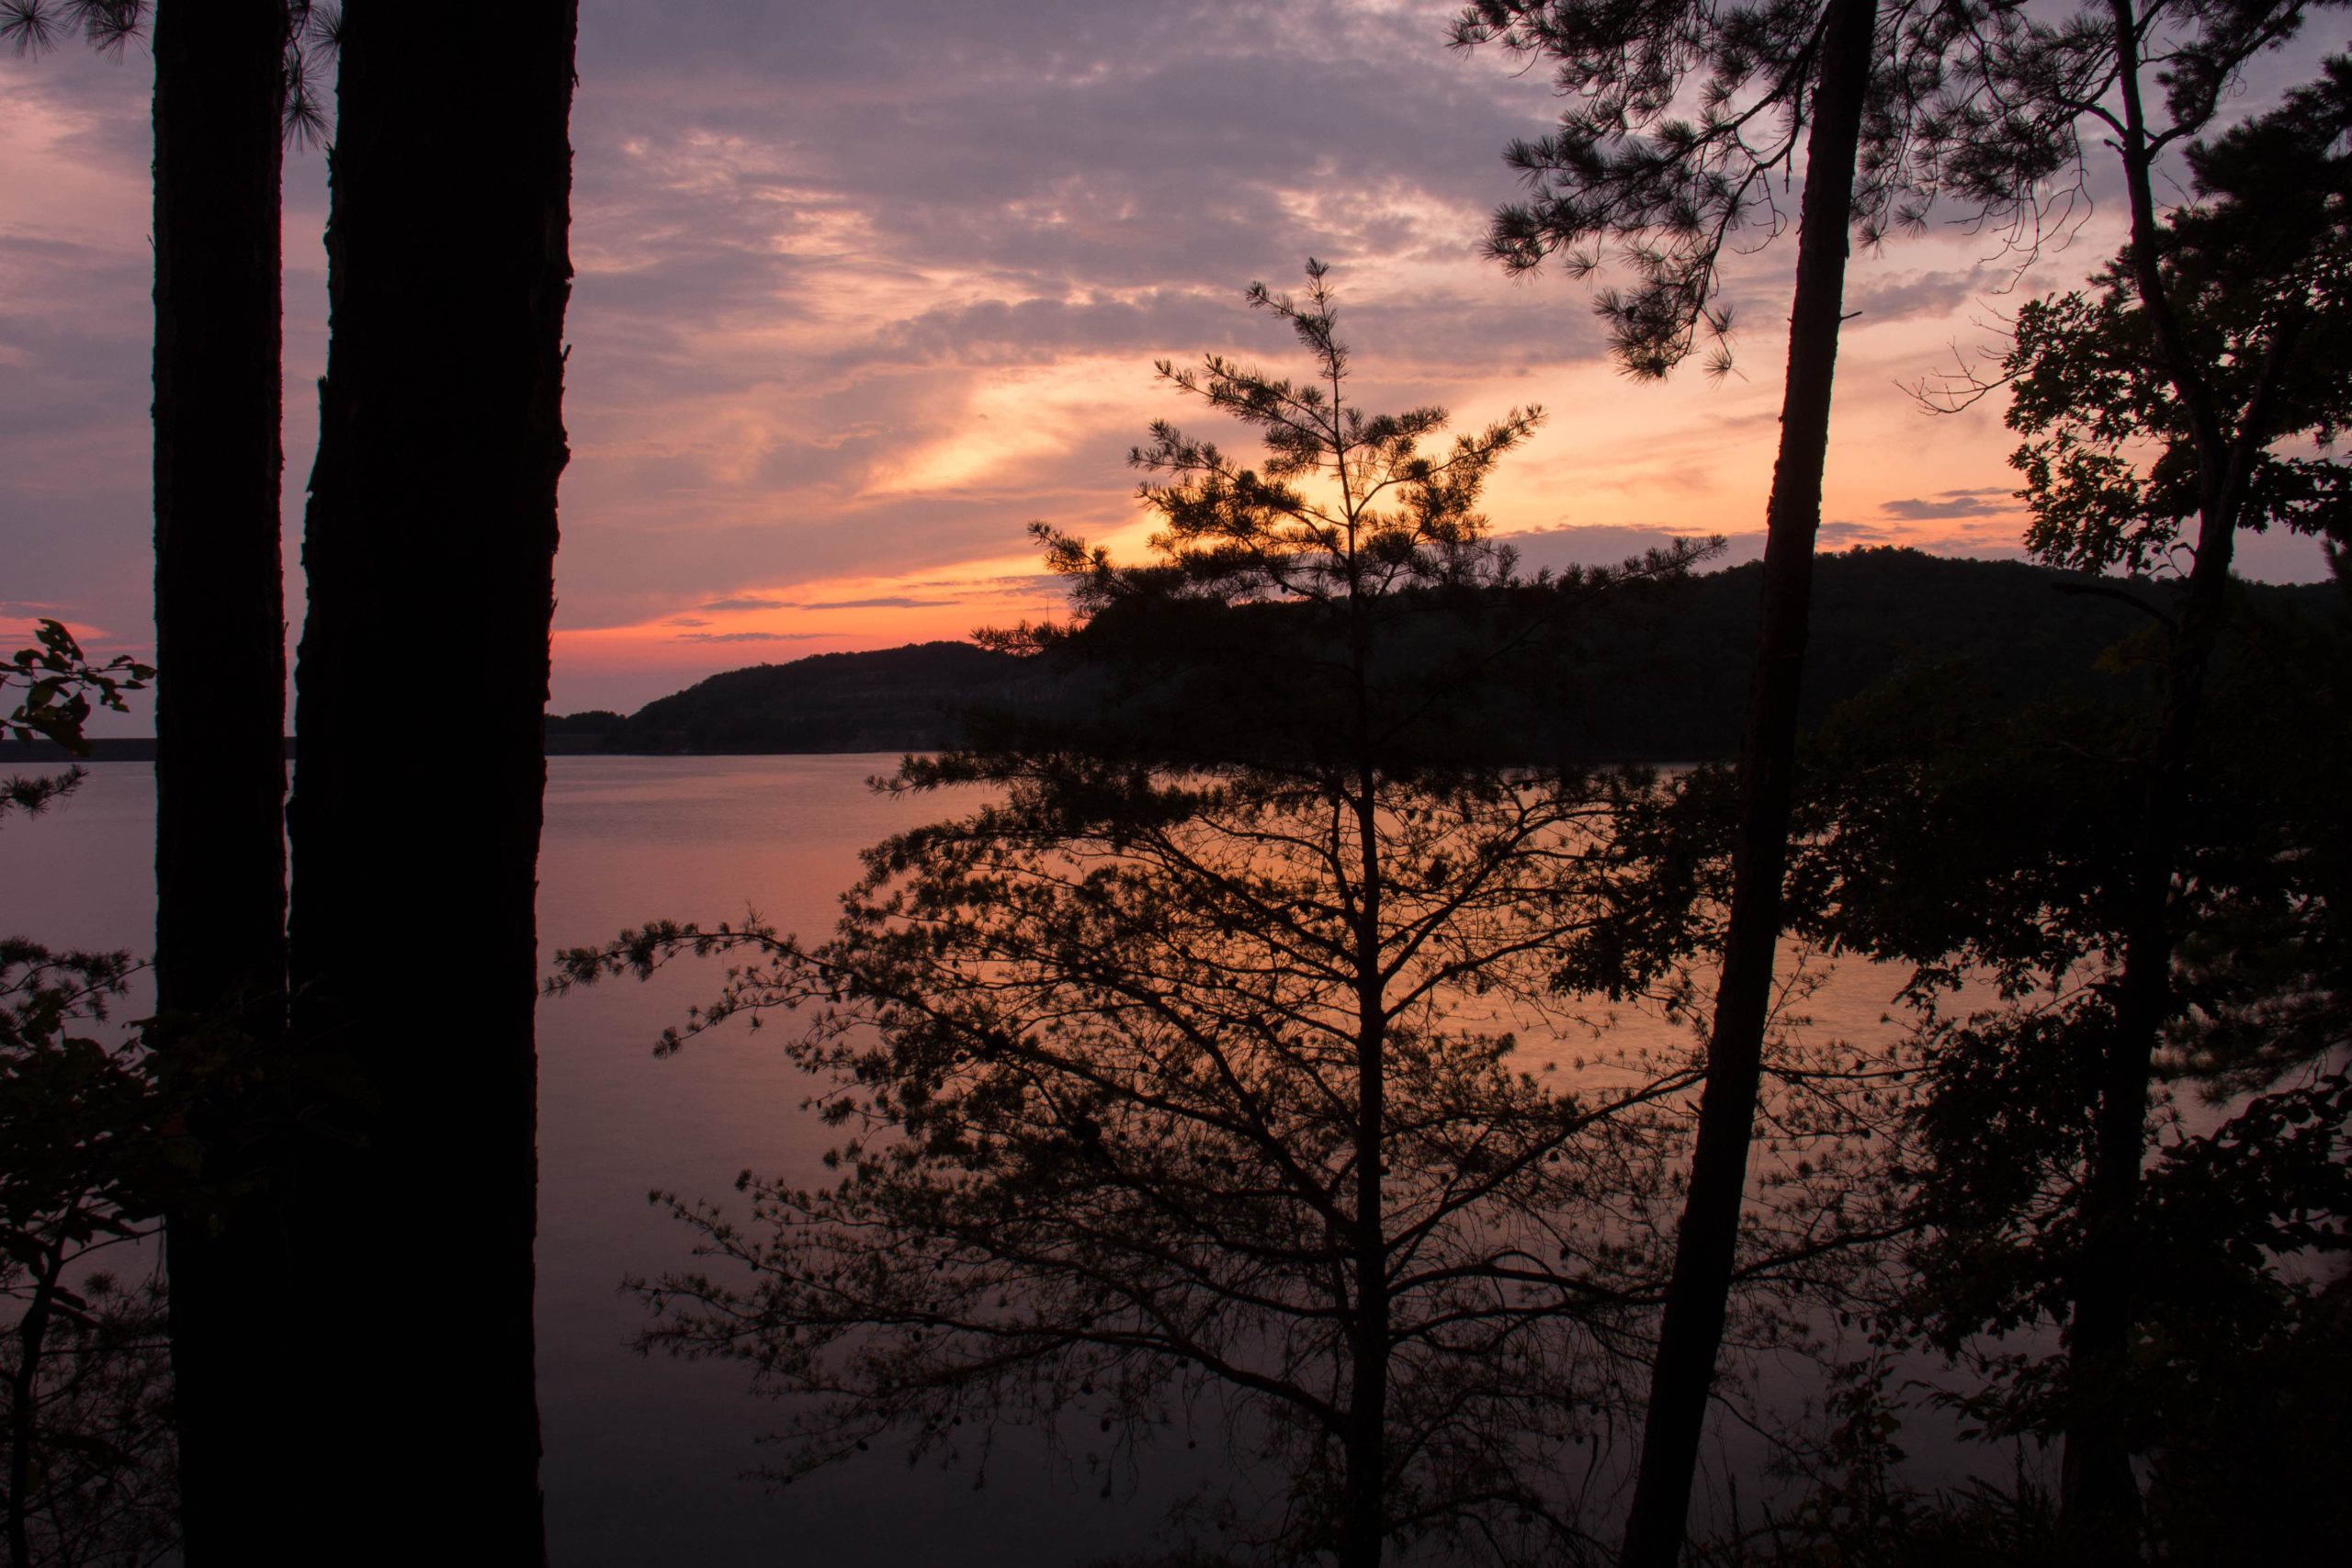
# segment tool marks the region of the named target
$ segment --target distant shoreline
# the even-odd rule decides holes
[[[1083,662],[1032,660],[970,643],[942,641],[749,666],[713,675],[627,714],[603,710],[546,716],[545,756],[820,756],[936,752],[966,739],[965,714],[991,713],[1050,724],[1086,723],[1125,700]],[[1810,728],[1877,680],[1902,670],[1957,670],[2010,709],[2052,701],[2102,704],[2132,701],[2137,688],[2101,655],[2143,626],[2114,589],[2098,597],[2059,592],[2084,581],[2031,565],[1931,557],[1911,549],[1876,548],[1824,557],[1818,564],[1801,720]],[[1576,759],[1602,766],[1656,757],[1727,757],[1736,753],[1747,717],[1761,571],[1753,564],[1692,578],[1655,593],[1629,595],[1620,613],[1585,617],[1574,635],[1527,655],[1514,681],[1498,683],[1485,761]],[[2247,587],[2249,606],[2289,616],[2341,616],[2346,600],[2332,586]],[[154,737],[95,739],[90,761],[153,762]],[[76,759],[44,742],[0,747],[0,768],[66,766]],[[1449,648],[1433,633],[1413,648],[1423,661],[1443,660]],[[1233,615],[1279,618],[1280,608],[1242,606]],[[414,750],[434,751],[430,731],[415,731]]]
[[[609,745],[604,737],[591,734],[554,734],[547,737],[543,754],[548,757],[582,756],[621,756],[679,757],[745,755],[837,755],[878,754],[936,750],[935,744],[892,747],[812,747],[746,752],[726,752]],[[0,773],[20,765],[48,768],[77,763],[153,762],[159,744],[155,737],[92,738],[90,755],[77,757],[54,742],[40,740],[28,742],[0,741]],[[297,757],[296,740],[290,736],[284,740],[284,755],[289,762]]]

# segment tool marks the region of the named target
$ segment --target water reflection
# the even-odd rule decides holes
[[[682,1264],[686,1237],[644,1200],[650,1188],[722,1196],[745,1168],[803,1183],[819,1180],[831,1132],[798,1109],[808,1084],[768,1038],[722,1032],[666,1063],[651,1060],[646,1043],[708,989],[708,976],[684,973],[542,1006],[538,1325],[552,1560],[579,1568],[692,1558],[718,1568],[775,1562],[781,1546],[839,1564],[1077,1562],[1149,1546],[1160,1516],[1206,1478],[1240,1469],[1243,1486],[1275,1493],[1279,1476],[1253,1474],[1249,1432],[1233,1456],[1220,1429],[1158,1450],[1134,1492],[1103,1501],[1031,1430],[1001,1439],[981,1491],[968,1471],[911,1470],[880,1450],[773,1495],[736,1477],[775,1455],[753,1445],[778,1413],[747,1394],[739,1368],[640,1359],[627,1348],[645,1316],[616,1286],[624,1273],[656,1274]],[[750,899],[781,929],[829,931],[864,847],[955,808],[952,801],[873,795],[862,782],[897,761],[888,757],[560,758],[552,761],[539,919],[546,948],[593,941],[660,911],[740,911]],[[152,775],[142,764],[99,763],[83,794],[28,832],[0,837],[0,926],[39,928],[55,942],[140,948],[152,922]],[[1607,1050],[1677,1052],[1689,1039],[1680,1026],[1631,1007],[1589,1010],[1606,1042],[1569,1021],[1555,1032],[1521,1028],[1515,1061],[1556,1081]],[[1895,983],[1863,965],[1845,965],[1803,1004],[1806,1040],[1876,1039]],[[1761,1478],[1756,1439],[1734,1425],[1724,1434],[1750,1509]],[[1803,1373],[1765,1363],[1765,1396],[1787,1404]]]
[[[1107,1497],[1159,1451],[1242,1425],[1275,1496],[1260,1509],[1208,1485],[1190,1515],[1202,1539],[1376,1559],[1383,1543],[1528,1561],[1595,1551],[1611,1527],[1670,1242],[1693,1053],[1603,1038],[1592,1071],[1527,1071],[1518,1032],[1558,1044],[1591,1028],[1578,1003],[1678,996],[1689,923],[1649,920],[1653,872],[1611,830],[1654,792],[1642,778],[1396,779],[1303,773],[1171,779],[1051,753],[994,769],[1003,798],[876,849],[829,941],[800,942],[769,923],[653,932],[575,957],[575,973],[640,971],[685,953],[726,957],[729,979],[684,1031],[698,1043],[736,1014],[795,1013],[781,1050],[814,1076],[814,1105],[838,1135],[822,1179],[747,1177],[731,1204],[674,1200],[707,1262],[647,1282],[654,1343],[695,1359],[738,1362],[760,1388],[788,1395],[775,1473],[797,1480],[883,1449],[977,1468],[1002,1422],[1047,1432]],[[1851,1261],[1871,1202],[1845,1058],[1833,1052],[1781,1091],[1773,1111],[1791,1146],[1751,1253],[1755,1272],[1818,1290]],[[1747,1326],[1764,1341],[1795,1335],[1803,1314],[1764,1294]]]

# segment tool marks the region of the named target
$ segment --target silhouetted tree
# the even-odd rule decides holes
[[[1585,96],[1555,137],[1510,150],[1542,197],[1498,215],[1489,248],[1521,271],[1565,248],[1582,272],[1602,265],[1594,246],[1629,240],[1639,287],[1599,300],[1621,361],[1635,375],[1662,376],[1690,352],[1702,328],[1722,334],[1730,320],[1714,303],[1722,244],[1769,197],[1771,176],[1793,166],[1802,132],[1805,175],[1781,438],[1770,499],[1756,674],[1739,764],[1739,819],[1730,912],[1686,1212],[1645,1421],[1644,1461],[1628,1523],[1623,1562],[1668,1566],[1677,1559],[1730,1289],[1778,945],[1794,739],[1849,226],[1874,224],[1895,187],[1864,182],[1860,152],[1880,18],[1873,0],[1784,5],[1716,16],[1683,1],[1633,6],[1542,0],[1490,0],[1466,7],[1455,36],[1464,44],[1491,40],[1554,61],[1562,88]],[[1670,118],[1687,74],[1706,78],[1704,116],[1696,124]]]
[[[15,936],[0,938],[0,1298],[12,1311],[0,1330],[0,1502],[10,1568],[51,1564],[144,1564],[158,1562],[176,1545],[174,1459],[161,1277],[129,1282],[106,1266],[108,1250],[147,1242],[176,1174],[163,1128],[163,1100],[151,1057],[136,1041],[110,1044],[87,1032],[123,995],[135,967],[126,953],[56,952]]]
[[[1876,957],[1917,964],[1910,998],[1924,1071],[1903,1145],[1916,1240],[1881,1331],[1964,1364],[1972,1381],[1947,1392],[1978,1431],[2048,1441],[2072,1430],[2084,1392],[2061,1334],[2072,1321],[2092,1233],[2087,1180],[2098,1156],[2100,1070],[2116,1029],[2148,713],[2133,703],[2074,704],[2018,717],[1966,683],[1940,675],[1902,682],[1838,716],[1817,741],[1797,871],[1800,929]],[[2352,968],[2340,913],[2352,888],[2352,853],[2337,796],[2352,747],[2341,695],[2352,672],[2352,630],[2341,615],[2323,620],[2235,618],[2176,824],[2174,1010],[2150,1072],[2156,1095],[2135,1207],[2131,1357],[2102,1394],[2123,1441],[2165,1479],[2167,1530],[2266,1514],[2258,1539],[2283,1540],[2331,1506],[2328,1491],[2266,1487],[2259,1510],[2210,1483],[2198,1467],[2229,1446],[2242,1469],[2308,1475],[2331,1464],[2324,1415],[2275,1433],[2257,1421],[2223,1444],[2222,1427],[2252,1406],[2247,1380],[2277,1382],[2301,1345],[2328,1355],[2338,1311],[2323,1289],[2352,1221],[2352,1104],[2343,1063],[2352,1042]],[[2161,644],[2146,634],[2125,645],[2124,684],[2159,677]],[[2073,1517],[2062,1533],[2070,1558],[2112,1550],[2105,1530]]]
[[[283,1161],[260,1137],[262,1093],[283,1095],[281,1051],[286,1017],[285,615],[281,558],[280,175],[289,11],[283,0],[202,7],[165,0],[155,16],[154,405],[155,613],[158,662],[177,672],[160,686],[156,715],[156,1040],[166,1070],[187,1088],[191,1131],[203,1142],[210,1195],[194,1185],[166,1226],[184,1532],[192,1562],[230,1562],[267,1549],[291,1446],[308,1441],[296,1391],[314,1376],[283,1334],[282,1305],[297,1293],[267,1167]]]
[[[1848,220],[1866,242],[1923,220],[1939,198],[2010,223],[2013,237],[2030,246],[2051,201],[2072,197],[2064,176],[2082,168],[2081,122],[2092,118],[2122,152],[2137,255],[2153,243],[2152,171],[2159,155],[2211,120],[2244,61],[2297,30],[2301,3],[2205,6],[2112,0],[2057,24],[2021,6],[1956,0],[1917,6],[1795,0],[1722,10],[1675,0],[1627,6],[1596,0],[1476,0],[1456,28],[1460,43],[1493,42],[1553,62],[1561,88],[1579,98],[1554,136],[1510,149],[1539,197],[1498,215],[1489,247],[1520,269],[1561,251],[1580,273],[1601,269],[1617,242],[1638,286],[1600,299],[1621,357],[1635,374],[1661,374],[1729,321],[1715,304],[1720,249],[1744,224],[1780,220],[1768,182],[1793,164],[1798,136],[1810,120],[1788,383],[1772,493],[1756,693],[1744,751],[1732,920],[1711,1044],[1710,1109],[1694,1157],[1688,1262],[1663,1331],[1645,1465],[1628,1531],[1626,1562],[1667,1565],[1678,1552],[1716,1342],[1753,1114],[1756,1055],[1781,915],[1795,711]],[[2142,72],[2162,73],[2172,123],[2152,130],[2142,108]],[[1682,118],[1685,84],[1700,77],[1696,118]],[[2111,1483],[2129,1472],[2111,1455],[2092,1465]]]
[[[65,34],[78,31],[88,45],[103,54],[119,58],[125,46],[153,33],[155,0],[0,0],[0,40],[19,56],[37,54],[57,45]],[[279,78],[273,90],[287,140],[309,143],[324,139],[328,117],[319,88],[319,66],[332,58],[341,6],[311,0],[278,0],[282,17],[278,60]]]
[[[724,993],[666,1045],[741,1012],[808,1009],[789,1052],[827,1083],[819,1100],[845,1134],[829,1187],[753,1181],[751,1224],[672,1200],[744,1283],[696,1270],[643,1286],[662,1318],[649,1339],[686,1354],[741,1357],[766,1389],[815,1394],[786,1475],[846,1457],[890,1432],[938,1452],[1010,1416],[1095,1423],[1104,1463],[1122,1462],[1204,1396],[1237,1402],[1289,1468],[1287,1510],[1264,1551],[1371,1565],[1388,1544],[1439,1539],[1512,1562],[1587,1556],[1607,1466],[1557,1467],[1570,1448],[1597,1450],[1625,1406],[1631,1320],[1657,1302],[1687,1058],[1632,1061],[1558,1087],[1513,1067],[1514,1028],[1573,1031],[1575,997],[1662,987],[1692,941],[1675,897],[1613,835],[1653,784],[1559,766],[1504,773],[1462,766],[1460,740],[1518,653],[1634,580],[1679,573],[1688,549],[1612,570],[1515,584],[1474,509],[1487,470],[1534,426],[1528,410],[1430,453],[1443,411],[1371,416],[1352,406],[1321,267],[1302,301],[1251,289],[1316,357],[1312,379],[1283,381],[1219,358],[1162,377],[1260,432],[1266,459],[1250,466],[1163,422],[1133,455],[1162,530],[1137,568],[1041,527],[1080,620],[1000,636],[1010,646],[1108,665],[1121,699],[1097,721],[1008,723],[967,750],[902,768],[898,787],[982,784],[1000,801],[876,847],[832,940],[809,945],[763,926],[654,926],[563,958],[568,979],[651,969],[680,952],[733,955]],[[1835,1250],[1820,1232],[1757,1268],[1759,1276]],[[1419,641],[1408,629],[1439,616],[1464,623],[1451,640]]]
[[[2021,813],[2021,837],[1980,821],[1983,872],[2005,880],[1997,893],[1956,895],[1973,916],[1914,923],[1894,950],[1940,963],[1960,953],[1991,966],[2025,955],[2066,1001],[1956,1027],[1935,1100],[1955,1106],[1928,1194],[1972,1284],[1936,1307],[1943,1341],[2045,1312],[2065,1326],[2066,1357],[2017,1381],[2008,1424],[2065,1435],[2062,1498],[2069,1535],[2102,1553],[2129,1551],[2139,1506],[2131,1457],[2159,1441],[2167,1423],[2150,1416],[2199,1377],[2145,1350],[2151,1324],[2210,1347],[2246,1346],[2270,1330],[2182,1320],[2181,1228],[2223,1224],[2211,1201],[2177,1201],[2186,1171],[2235,1169],[2244,1179],[2226,1221],[2260,1235],[2277,1187],[2265,1159],[2214,1151],[2255,1145],[2234,1121],[2207,1138],[2177,1138],[2151,1167],[2151,1090],[2168,1080],[2201,1080],[2217,1094],[2272,1091],[2240,1113],[2257,1120],[2292,1103],[2301,1145],[2329,1158],[2345,1111],[2341,1082],[2274,1087],[2343,1047],[2341,940],[2331,924],[2345,872],[2335,795],[2345,748],[2341,637],[2254,626],[2233,652],[2231,696],[2212,714],[2204,694],[2235,597],[2227,573],[2238,526],[2344,535],[2342,467],[2297,446],[2332,439],[2352,400],[2346,367],[2352,167],[2337,150],[2352,112],[2352,72],[2341,62],[2279,109],[2188,152],[2195,197],[2133,241],[2091,288],[2026,306],[2007,366],[2037,554],[2092,570],[2186,565],[2170,582],[2104,589],[2143,610],[2145,629],[2123,654],[2148,676],[2145,704],[2033,740],[1953,740],[1978,755],[1930,789],[1916,778],[1888,784],[1935,813],[1969,788],[2021,794],[2025,776],[2048,801],[2071,779],[2077,809]],[[2023,1116],[2047,1141],[1985,1188],[1976,1126],[2004,1097],[2041,1101]],[[1903,897],[1955,897],[1929,855]],[[2272,1298],[2287,1288],[2258,1267],[2245,1292]]]
[[[2141,1271],[2134,1234],[2149,1107],[2150,1067],[2176,997],[2170,972],[2177,932],[2171,906],[2186,761],[2195,744],[2207,670],[2224,611],[2235,535],[2261,451],[2270,444],[2274,400],[2302,327],[2301,310],[2291,308],[2259,333],[2260,367],[2218,371],[2183,322],[2190,304],[2164,276],[2164,238],[2155,195],[2160,158],[2210,124],[2244,62],[2297,32],[2307,7],[2283,1],[2209,7],[2112,0],[2069,31],[2029,38],[2017,51],[2018,69],[2100,83],[2101,96],[2084,100],[2119,159],[2130,206],[2132,308],[2141,314],[2194,457],[2195,550],[2163,658],[2155,718],[2146,739],[2132,874],[2135,898],[2116,987],[2114,1027],[2098,1058],[2098,1143],[2085,1188],[2085,1235],[2068,1337],[2072,1382],[2061,1504],[2071,1527],[2117,1558],[2128,1554],[2139,1503],[2119,1393],[2130,1353],[2132,1292]],[[2232,391],[2246,400],[2233,422],[2226,401]],[[2162,86],[2162,107],[2147,101],[2150,83]]]
[[[19,741],[45,739],[78,757],[90,755],[84,728],[96,709],[129,712],[123,694],[144,689],[156,674],[154,669],[120,654],[103,665],[91,663],[68,628],[58,620],[43,618],[36,624],[35,647],[21,649],[0,665],[0,694],[17,688],[20,693],[0,723],[0,731]],[[40,801],[19,793],[13,803],[24,808],[39,809]]]
[[[140,0],[17,0],[0,11],[0,31],[21,53],[49,46],[72,28],[105,52],[147,34],[154,54],[154,612],[158,661],[179,672],[159,691],[156,716],[156,1046],[186,1090],[192,1128],[206,1151],[209,1182],[187,1184],[169,1227],[175,1364],[188,1551],[198,1563],[254,1551],[276,1511],[284,1444],[304,1440],[290,1400],[312,1372],[295,1359],[274,1314],[289,1293],[284,1217],[274,1210],[267,1168],[281,1163],[290,1089],[279,1052],[286,1019],[285,616],[281,558],[280,174],[283,141],[323,132],[314,67],[332,51],[334,9],[302,0],[242,0],[207,6]]]
[[[1638,1109],[1687,1085],[1680,1074],[1556,1089],[1513,1066],[1511,1030],[1563,1021],[1544,995],[1564,947],[1607,911],[1608,870],[1590,842],[1608,799],[1576,781],[1377,782],[1373,795],[1267,777],[1167,782],[1062,755],[968,761],[946,773],[1006,790],[1004,805],[880,845],[832,940],[807,948],[765,929],[654,928],[576,964],[700,945],[746,966],[695,1027],[742,1011],[808,1004],[818,1016],[788,1049],[826,1082],[826,1113],[848,1129],[831,1187],[755,1181],[748,1225],[710,1206],[673,1205],[741,1280],[695,1271],[645,1287],[662,1318],[648,1340],[687,1354],[740,1356],[764,1389],[824,1396],[793,1428],[787,1476],[847,1456],[888,1434],[939,1452],[1006,1419],[1061,1420],[1104,1464],[1123,1464],[1198,1403],[1238,1404],[1287,1475],[1280,1555],[1374,1564],[1385,1541],[1486,1541],[1504,1562],[1581,1551],[1591,1525],[1585,1492],[1548,1472],[1572,1444],[1598,1445],[1628,1404],[1623,1314],[1657,1295],[1650,1252],[1616,1229],[1666,1186],[1673,1119]]]
[[[175,1495],[159,1280],[140,1290],[102,1267],[101,1253],[153,1235],[153,1218],[175,1183],[162,1129],[166,1118],[150,1057],[135,1042],[110,1044],[79,1030],[105,1021],[137,968],[127,953],[59,952],[15,933],[0,936],[0,1299],[11,1308],[0,1346],[0,1509],[10,1568],[52,1563],[150,1563],[174,1545]],[[85,755],[85,724],[96,706],[126,712],[123,694],[141,688],[153,671],[123,656],[94,667],[62,624],[41,621],[36,645],[0,663],[0,694],[16,694],[0,727],[19,742],[39,737]],[[61,773],[0,779],[0,818],[37,815],[74,792],[86,777],[78,766]]]
[[[303,550],[311,597],[299,655],[291,946],[296,1034],[308,1068],[340,1094],[324,1113],[343,1141],[314,1140],[295,1226],[307,1278],[355,1314],[334,1324],[335,1440],[304,1477],[304,1501],[338,1542],[362,1530],[370,1561],[420,1561],[447,1551],[454,1538],[483,1562],[543,1559],[531,1313],[535,1186],[535,870],[541,821],[557,484],[568,456],[560,416],[576,6],[571,0],[528,0],[492,7],[410,0],[353,6],[342,28],[328,244],[332,333]],[[452,948],[429,982],[387,989],[381,964],[427,930],[450,931]],[[419,1309],[420,1266],[464,1289],[463,1310]],[[432,661],[462,662],[463,695],[435,695]],[[432,748],[391,716],[431,712]],[[416,1506],[417,1477],[429,1454],[433,1506]]]

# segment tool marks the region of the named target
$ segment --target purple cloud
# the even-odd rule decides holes
[[[812,610],[826,610],[883,608],[919,608],[944,607],[958,602],[953,598],[920,598],[905,596],[882,596],[868,598],[806,602],[797,607]]]
[[[1926,521],[1983,517],[2012,511],[2017,504],[2014,493],[2007,490],[1979,489],[1947,491],[1936,498],[1912,498],[1887,500],[1881,506],[1888,516],[1907,521]]]
[[[807,632],[797,633],[784,633],[770,631],[740,631],[728,633],[685,633],[672,640],[705,643],[739,643],[770,641],[806,640],[827,634]]]

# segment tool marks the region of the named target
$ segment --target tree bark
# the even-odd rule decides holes
[[[183,1201],[168,1219],[166,1245],[185,1540],[191,1563],[251,1562],[278,1508],[277,1448],[288,1439],[289,1360],[280,1320],[293,1293],[256,1127],[265,1122],[257,1102],[283,1033],[285,1000],[285,635],[280,540],[280,205],[283,0],[229,0],[204,7],[166,0],[154,21],[154,497],[157,663],[156,986],[162,1067],[187,1100],[188,1125],[205,1153],[201,1185],[213,1198]]]
[[[1807,154],[1781,437],[1770,502],[1758,660],[1741,756],[1732,899],[1690,1178],[1650,1393],[1640,1467],[1621,1558],[1626,1568],[1672,1568],[1683,1543],[1691,1486],[1726,1312],[1781,924],[1797,716],[1838,337],[1860,125],[1872,64],[1875,0],[1833,0],[1826,14]]]
[[[557,483],[568,456],[560,415],[576,0],[519,0],[487,7],[445,0],[354,0],[342,36],[329,245],[332,338],[304,545],[311,598],[299,660],[292,942],[299,1036],[322,1069],[341,1074],[344,1143],[322,1156],[306,1242],[319,1246],[325,1300],[345,1314],[334,1373],[351,1382],[335,1456],[315,1474],[322,1514],[365,1531],[371,1561],[424,1561],[544,1562],[531,1319],[535,1223],[535,872],[541,821]]]

